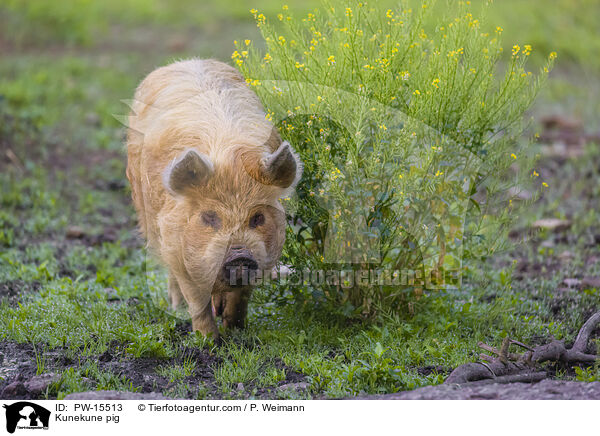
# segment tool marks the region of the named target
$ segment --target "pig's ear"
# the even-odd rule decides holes
[[[212,164],[207,156],[191,149],[184,152],[167,167],[163,174],[163,180],[166,188],[174,194],[183,195],[187,189],[202,186],[207,182],[213,173],[214,169]]]
[[[264,184],[273,185],[283,188],[288,188],[297,184],[302,174],[302,163],[288,142],[284,140],[277,150],[262,159],[260,163],[260,168],[262,177]]]

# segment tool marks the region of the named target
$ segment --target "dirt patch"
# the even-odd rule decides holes
[[[522,383],[500,384],[492,384],[464,387],[456,385],[445,385],[429,386],[411,391],[407,391],[390,394],[358,397],[353,399],[414,400],[529,400],[545,400],[549,399],[556,400],[589,400],[600,399],[600,382],[585,383],[581,382],[553,380],[545,380],[534,384]]]
[[[155,393],[171,397],[191,399],[201,398],[223,398],[223,396],[237,398],[255,398],[270,399],[279,398],[281,389],[307,389],[306,377],[288,367],[280,360],[275,361],[275,368],[285,370],[286,378],[279,382],[277,386],[261,387],[252,382],[232,387],[232,392],[224,394],[216,382],[214,375],[214,368],[221,363],[222,359],[205,349],[184,347],[177,351],[178,358],[132,358],[124,353],[124,344],[113,343],[108,350],[100,355],[79,359],[78,363],[66,357],[64,348],[43,352],[45,373],[59,374],[70,368],[77,368],[84,365],[89,361],[96,363],[100,371],[110,373],[126,381],[131,386],[130,390],[141,393]],[[37,372],[36,351],[32,345],[9,342],[0,342],[0,399],[36,399],[45,398],[45,392],[33,391],[28,389]],[[193,369],[188,376],[173,381],[161,374],[161,369],[176,365],[181,366],[193,363]],[[92,390],[99,386],[96,380],[88,379],[87,383]],[[56,393],[49,389],[49,399],[56,398]]]
[[[23,296],[29,293],[38,291],[42,285],[37,281],[28,282],[21,280],[12,280],[0,284],[0,303],[5,302],[12,306],[16,306]]]

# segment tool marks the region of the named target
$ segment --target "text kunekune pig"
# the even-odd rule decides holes
[[[156,254],[169,271],[168,291],[173,307],[185,300],[192,319],[193,329],[216,338],[219,332],[212,312],[222,316],[224,327],[243,327],[250,293],[247,274],[255,270],[271,270],[279,259],[285,236],[285,215],[279,199],[289,194],[301,176],[301,163],[289,144],[282,141],[273,126],[265,117],[264,109],[241,75],[234,68],[215,60],[186,60],[155,70],[144,79],[136,91],[129,120],[127,176],[131,184],[133,201],[138,215],[139,225],[151,251]]]

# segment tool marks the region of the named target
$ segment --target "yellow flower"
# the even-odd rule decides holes
[[[328,58],[328,63],[331,65],[335,64],[335,59],[334,55],[330,55]]]
[[[388,18],[392,18],[394,14],[394,12],[390,9],[388,9],[386,13],[386,17]]]
[[[236,58],[240,57],[240,55],[238,51],[237,50],[233,52],[231,56],[232,59],[236,59]]]
[[[528,56],[529,56],[532,50],[532,49],[531,45],[528,44],[524,45],[523,54],[523,55]]]
[[[250,13],[254,15],[255,15],[259,12],[257,10],[253,8],[253,9],[250,10]]]
[[[421,94],[419,90],[417,89],[412,93],[415,95],[419,95]]]
[[[284,37],[283,36],[279,36],[278,39],[279,43],[282,45],[284,45],[286,41]]]
[[[439,88],[438,83],[441,81],[439,80],[441,79],[437,78],[433,80],[432,85],[436,87],[437,88]]]
[[[352,9],[347,7],[345,11],[346,15],[347,16],[351,18],[352,16],[353,18],[353,13]]]
[[[436,177],[440,176],[444,174],[445,173],[438,170],[435,175]]]
[[[320,96],[317,96],[317,100],[320,102],[324,100],[323,99],[322,96],[318,95]]]
[[[297,69],[301,69],[305,67],[305,65],[298,62],[297,63],[296,61],[295,66]]]
[[[512,55],[514,56],[519,53],[520,49],[519,45],[515,45],[517,44],[513,45],[512,50]]]
[[[510,156],[514,159],[516,160],[517,158],[517,156],[513,153],[512,152]]]
[[[540,174],[535,171],[537,170],[533,170],[533,175],[534,177],[538,177],[539,175]]]
[[[503,32],[503,28],[499,26],[497,26],[496,29],[496,33],[501,33]]]
[[[550,61],[551,60],[553,60],[557,57],[557,53],[555,52],[551,52],[549,56]]]
[[[266,53],[264,57],[264,59],[267,63],[271,61],[272,60],[272,56],[268,53]]]
[[[545,182],[542,182],[542,185],[547,188],[550,186]]]
[[[246,46],[250,45],[251,41],[252,40],[247,39],[244,41]]]
[[[288,5],[283,5],[282,8],[284,10],[288,10]]]

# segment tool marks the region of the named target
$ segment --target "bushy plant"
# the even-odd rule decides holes
[[[525,69],[531,46],[514,45],[510,54],[503,55],[500,41],[501,27],[491,34],[482,31],[480,21],[473,16],[469,2],[439,4],[453,16],[433,25],[430,12],[433,6],[424,3],[416,11],[405,4],[397,9],[385,10],[364,2],[333,2],[300,19],[292,17],[286,5],[272,25],[259,11],[252,10],[266,44],[266,52],[249,40],[237,42],[232,59],[268,109],[267,117],[274,121],[283,136],[299,152],[304,163],[304,175],[293,198],[287,200],[292,221],[285,253],[300,280],[347,315],[356,314],[371,315],[381,308],[394,309],[425,288],[436,289],[458,284],[468,259],[483,259],[503,246],[508,223],[515,214],[511,193],[526,180],[541,184],[532,168],[526,141],[518,141],[524,129],[524,113],[534,99],[556,56],[552,52],[546,66],[536,76]]]

